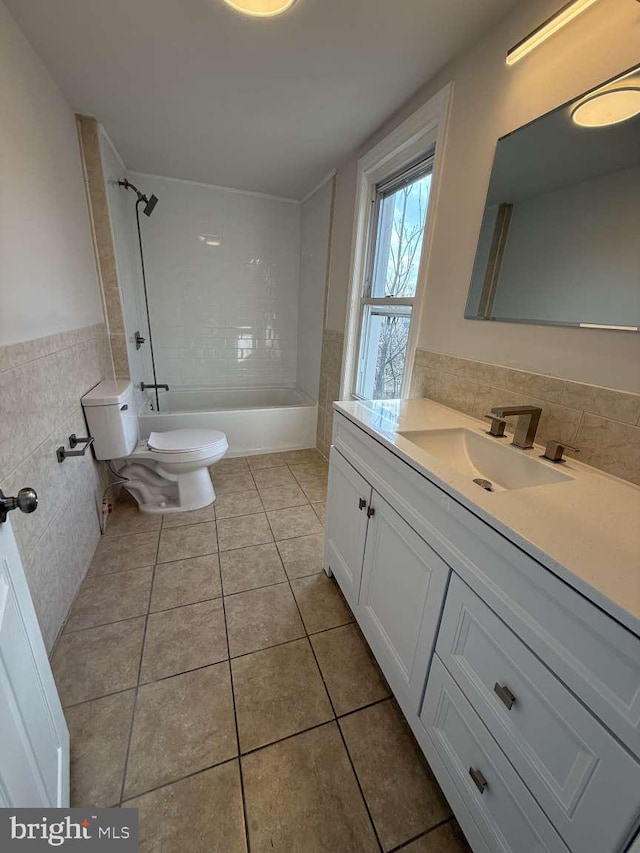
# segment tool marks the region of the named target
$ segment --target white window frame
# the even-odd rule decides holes
[[[440,188],[443,158],[453,87],[451,82],[362,157],[358,163],[357,185],[349,297],[345,333],[345,344],[340,395],[341,399],[353,399],[356,395],[362,300],[366,292],[366,280],[371,252],[371,241],[376,238],[372,227],[378,186],[422,158],[426,158],[435,147],[432,176],[417,286],[411,316],[401,396],[408,396],[412,369],[424,305],[424,297],[429,271],[436,207]]]

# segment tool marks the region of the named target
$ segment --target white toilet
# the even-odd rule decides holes
[[[175,513],[203,508],[215,500],[215,494],[208,467],[223,457],[229,448],[224,432],[208,429],[180,429],[157,433],[152,432],[147,440],[139,441],[139,428],[134,387],[130,381],[102,381],[81,399],[90,434],[94,439],[94,450],[98,460],[113,460],[113,469],[126,481],[123,485],[135,498],[142,513]]]

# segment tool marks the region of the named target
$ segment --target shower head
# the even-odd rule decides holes
[[[145,195],[142,200],[146,200],[146,204],[143,210],[144,214],[149,217],[152,213],[158,201],[158,199],[153,193],[150,198],[147,200]]]
[[[118,181],[118,184],[126,189],[131,189],[136,192],[138,199],[137,203],[146,203],[143,212],[149,217],[153,211],[159,199],[153,194],[149,198],[144,194],[133,184],[125,178],[126,179]]]

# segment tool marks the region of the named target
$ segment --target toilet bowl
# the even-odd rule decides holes
[[[135,392],[132,383],[127,381],[103,381],[81,399],[97,459],[111,461],[113,470],[124,480],[123,486],[135,498],[142,513],[173,513],[199,509],[207,506],[215,500],[215,493],[208,468],[226,454],[228,447],[226,435],[221,431],[206,429],[180,429],[150,434],[148,439],[140,441]]]

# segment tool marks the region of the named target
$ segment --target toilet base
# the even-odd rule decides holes
[[[122,485],[135,499],[140,512],[147,514],[167,514],[191,511],[204,508],[215,501],[215,490],[207,467],[175,474],[167,471],[157,464],[138,461],[134,463],[125,463],[118,468],[118,473],[128,481]]]

